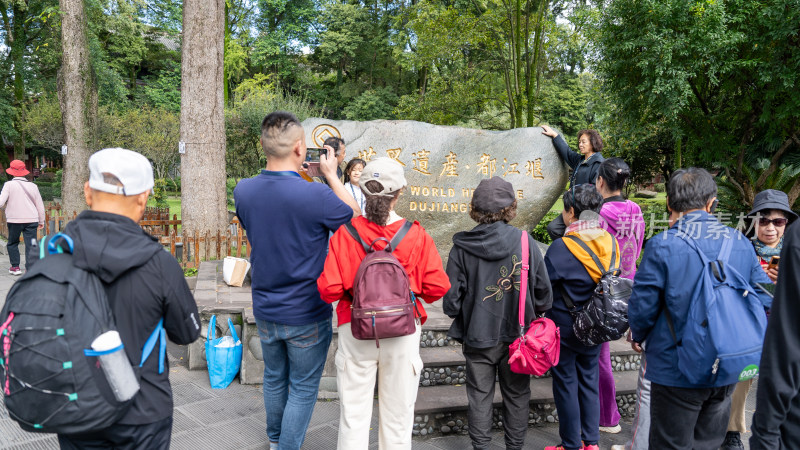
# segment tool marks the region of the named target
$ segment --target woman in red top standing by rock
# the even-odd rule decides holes
[[[379,406],[379,449],[410,449],[416,396],[423,365],[419,353],[420,330],[427,317],[421,302],[416,302],[419,309],[419,323],[414,334],[405,336],[381,339],[379,348],[374,340],[356,340],[351,330],[351,312],[353,283],[359,266],[365,255],[365,249],[342,226],[332,237],[324,269],[317,283],[322,299],[330,303],[338,301],[336,309],[338,322],[338,349],[335,357],[338,391],[341,405],[338,444],[339,450],[359,450],[368,448],[374,389],[377,377]],[[380,237],[390,240],[406,221],[393,211],[400,192],[406,184],[402,166],[388,158],[377,158],[366,165],[360,180],[361,189],[366,195],[365,216],[356,217],[351,222],[364,242],[369,243]],[[433,240],[418,223],[414,223],[393,253],[408,273],[411,289],[417,298],[429,303],[440,299],[451,287]],[[385,247],[378,242],[379,249]]]

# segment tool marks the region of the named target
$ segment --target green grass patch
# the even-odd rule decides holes
[[[180,220],[181,218],[181,200],[180,196],[167,196],[167,203],[169,208],[170,220],[171,220],[173,215],[177,215],[177,219]],[[147,207],[155,207],[156,203],[154,198],[149,197]]]

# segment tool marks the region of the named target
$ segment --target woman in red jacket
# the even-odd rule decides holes
[[[342,226],[332,237],[324,269],[318,281],[318,287],[323,300],[330,303],[338,301],[336,309],[338,322],[338,349],[335,357],[338,391],[341,405],[338,444],[340,450],[359,450],[368,448],[374,389],[377,373],[380,424],[379,429],[379,449],[410,449],[416,396],[423,365],[419,353],[420,330],[427,317],[421,302],[417,303],[419,311],[419,323],[414,334],[405,336],[381,339],[379,348],[374,340],[356,340],[350,328],[353,285],[357,270],[366,253],[362,246]],[[366,195],[365,214],[350,221],[364,242],[369,243],[380,237],[390,240],[406,221],[393,211],[400,192],[406,184],[402,166],[388,158],[378,158],[366,164],[360,182],[361,189]],[[440,299],[451,287],[433,240],[418,223],[414,222],[409,231],[393,252],[408,274],[411,288],[417,298],[429,303]],[[378,249],[385,247],[378,242]]]

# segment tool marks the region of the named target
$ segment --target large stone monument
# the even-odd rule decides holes
[[[308,147],[320,147],[327,137],[334,136],[344,138],[347,150],[346,161],[358,157],[367,161],[376,157],[387,156],[403,164],[408,185],[396,206],[397,213],[407,219],[418,220],[432,236],[442,257],[446,258],[452,245],[452,235],[459,231],[471,229],[476,224],[468,215],[472,193],[482,179],[499,176],[512,183],[517,194],[518,214],[512,224],[528,231],[541,220],[563,191],[567,180],[567,168],[558,155],[550,138],[541,134],[541,128],[525,128],[499,132],[433,125],[414,121],[393,121],[381,120],[365,122],[328,120],[319,118],[309,118],[303,122]]]

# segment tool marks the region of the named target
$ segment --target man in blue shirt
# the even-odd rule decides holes
[[[705,270],[703,260],[685,239],[691,239],[710,261],[716,261],[724,241],[729,240],[732,246],[728,264],[753,285],[770,282],[757,260],[753,247],[741,233],[723,225],[712,215],[717,199],[717,187],[711,175],[703,169],[691,168],[676,171],[670,179],[667,191],[667,201],[670,212],[670,228],[648,241],[635,280],[633,293],[629,302],[629,320],[635,345],[644,344],[648,364],[646,378],[651,381],[651,421],[649,447],[656,449],[717,449],[724,440],[730,413],[730,398],[736,383],[723,385],[719,382],[702,385],[693,384],[678,367],[678,345],[687,327],[690,306],[693,301],[705,301],[692,298]],[[748,294],[757,295],[763,307],[770,307],[771,299],[763,292]],[[665,310],[672,319],[675,332],[673,337]],[[734,322],[729,326],[735,330],[738,324]]]
[[[297,174],[306,155],[305,133],[297,117],[287,112],[277,111],[266,116],[262,123],[260,141],[267,158],[267,167],[257,176],[240,182],[233,192],[237,214],[251,244],[253,310],[260,335],[265,366],[263,389],[270,449],[298,450],[302,445],[315,403],[321,377],[332,335],[331,306],[321,300],[316,283],[324,264],[329,233],[350,220],[360,210],[336,175],[337,161],[329,147],[327,156],[321,155],[321,171],[329,181],[329,185],[307,182]]]

